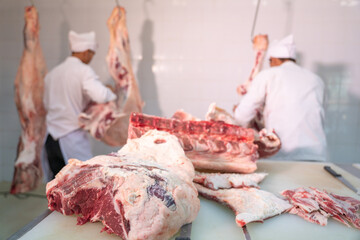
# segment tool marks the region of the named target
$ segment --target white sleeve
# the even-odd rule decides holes
[[[266,84],[271,77],[271,72],[267,71],[263,71],[258,74],[253,80],[248,91],[241,100],[234,112],[234,116],[237,124],[244,127],[247,127],[251,120],[255,117],[257,108],[260,108],[265,101],[266,93]]]
[[[82,87],[86,95],[93,101],[97,103],[103,103],[111,101],[116,99],[116,95],[108,88],[101,83],[103,82],[100,82],[99,78],[96,74],[92,69],[90,66],[86,72],[85,70],[84,77],[84,78],[82,82]]]

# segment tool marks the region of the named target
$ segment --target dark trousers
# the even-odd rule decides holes
[[[53,139],[53,138],[49,133],[48,135],[45,144],[45,148],[46,150],[50,168],[53,173],[54,177],[65,165],[65,163],[58,140],[57,141]]]

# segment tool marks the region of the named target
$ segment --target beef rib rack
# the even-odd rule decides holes
[[[68,164],[56,175],[55,179],[48,183],[46,188],[49,210],[55,210],[65,215],[78,215],[78,224],[82,225],[89,221],[93,222],[100,221],[105,225],[103,231],[118,234],[123,240],[142,239],[168,239],[176,233],[182,225],[192,222],[196,217],[200,207],[200,202],[197,191],[193,183],[194,169],[190,161],[185,155],[175,136],[168,133],[154,130],[147,132],[142,138],[129,140],[125,146],[119,151],[110,155],[98,156],[84,162],[74,159],[70,159]]]
[[[187,156],[192,162],[196,169],[205,169],[226,172],[251,173],[257,169],[256,162],[258,158],[257,147],[254,143],[254,134],[253,130],[244,128],[219,121],[183,121],[175,119],[169,119],[153,116],[137,113],[131,113],[128,136],[130,139],[139,138],[148,131],[152,129],[169,132],[177,137]]]

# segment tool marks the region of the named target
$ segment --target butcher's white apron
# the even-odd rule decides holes
[[[80,129],[78,129],[64,136],[59,138],[59,142],[60,148],[66,165],[67,163],[68,165],[68,160],[72,158],[79,159],[77,160],[85,161],[93,157],[92,156],[90,141],[86,132]]]

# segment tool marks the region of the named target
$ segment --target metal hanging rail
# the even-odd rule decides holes
[[[261,0],[258,0],[257,3],[255,14],[252,27],[251,34],[251,42],[253,42],[254,32],[257,18],[260,4]]]

